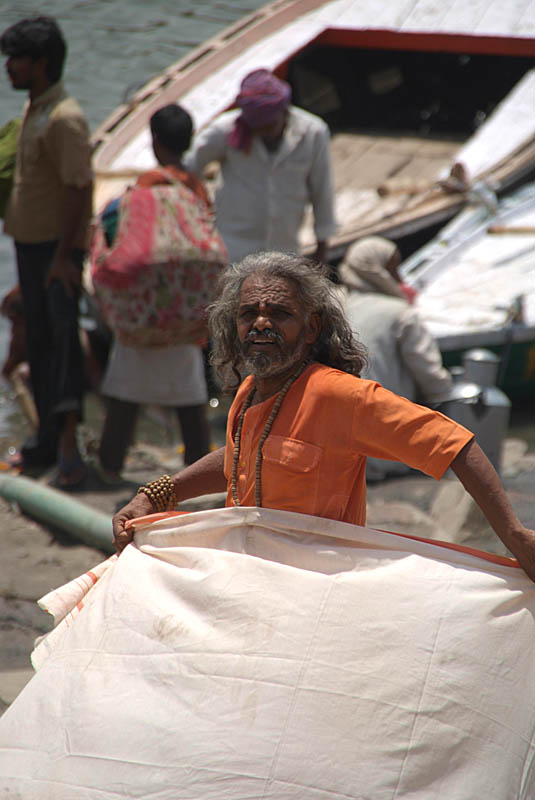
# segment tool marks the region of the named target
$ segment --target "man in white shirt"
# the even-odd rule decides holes
[[[298,253],[299,249],[298,234],[307,204],[311,203],[314,214],[314,230],[317,242],[316,259],[325,262],[327,254],[327,240],[335,231],[329,133],[327,125],[319,118],[290,104],[291,88],[266,69],[251,72],[243,81],[235,104],[238,108],[222,114],[196,136],[185,161],[187,168],[200,175],[208,162],[217,161],[222,168],[216,194],[216,212],[217,226],[227,246],[230,261],[237,261],[251,252],[273,250]]]

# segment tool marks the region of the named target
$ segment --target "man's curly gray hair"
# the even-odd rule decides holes
[[[241,286],[248,277],[258,274],[290,280],[297,285],[305,315],[318,314],[320,319],[320,332],[310,355],[316,361],[339,370],[358,376],[367,363],[367,350],[355,336],[345,316],[336,294],[335,286],[328,277],[328,268],[305,257],[275,252],[262,252],[246,256],[242,261],[230,265],[221,276],[216,291],[217,300],[208,308],[210,333],[212,341],[211,362],[222,381],[224,391],[234,391],[243,378],[243,361],[236,323],[240,299]]]

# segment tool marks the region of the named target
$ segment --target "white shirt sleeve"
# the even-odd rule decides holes
[[[329,130],[325,124],[315,133],[314,152],[308,179],[308,190],[314,214],[314,231],[318,241],[324,241],[334,234],[337,227],[334,212],[334,198]]]
[[[442,357],[437,344],[420,318],[416,310],[408,306],[399,319],[397,334],[400,355],[406,368],[412,376],[421,394],[426,402],[438,402],[445,399],[451,391],[452,381],[451,375],[442,363]]]
[[[200,177],[207,164],[213,161],[217,161],[221,163],[224,160],[227,149],[227,141],[231,126],[228,125],[226,119],[222,117],[218,117],[209,125],[194,136],[192,144],[183,159],[185,168]]]

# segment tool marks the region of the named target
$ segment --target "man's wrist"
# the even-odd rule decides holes
[[[178,502],[173,482],[169,475],[165,474],[159,478],[139,487],[137,494],[145,494],[149,499],[155,511],[158,512],[169,511],[175,508]]]

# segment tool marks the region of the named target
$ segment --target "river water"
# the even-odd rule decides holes
[[[192,49],[224,28],[265,4],[265,0],[151,0],[47,0],[46,5],[18,0],[3,0],[0,4],[0,32],[21,18],[45,13],[56,18],[62,29],[68,44],[68,54],[63,78],[68,89],[79,101],[93,130],[121,103],[128,92],[140,86]],[[25,424],[9,384],[0,376],[0,459],[9,446],[19,443]],[[13,91],[3,69],[0,78],[0,126],[20,114],[27,93]],[[12,240],[0,233],[0,298],[16,282]],[[0,315],[0,362],[4,361],[9,339],[9,323]]]

